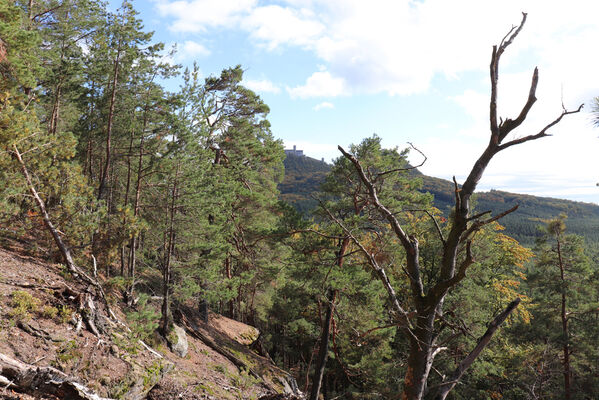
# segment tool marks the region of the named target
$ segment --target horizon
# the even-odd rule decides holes
[[[599,202],[593,201],[578,200],[562,197],[552,196],[538,195],[526,193],[511,191],[503,189],[498,189],[493,187],[481,189],[480,186],[476,193],[487,193],[493,191],[503,192],[507,193],[532,196],[542,198],[546,198],[562,200],[595,205],[599,206]],[[333,165],[332,161],[328,162],[323,158],[319,159],[306,154],[305,150],[299,149],[296,145],[290,148],[284,148],[285,152],[285,158],[288,154],[287,151],[291,151],[296,150],[293,147],[296,147],[297,151],[302,151],[303,155],[300,156],[296,155],[298,157],[307,157],[319,162],[323,162],[331,167]],[[439,179],[442,179],[448,182],[452,180],[441,177],[427,174],[425,174],[418,168],[415,169],[424,175]]]

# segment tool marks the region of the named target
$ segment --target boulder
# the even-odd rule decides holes
[[[188,351],[188,345],[187,336],[185,331],[181,326],[174,325],[168,339],[169,345],[172,351],[180,357],[182,358],[186,356]]]

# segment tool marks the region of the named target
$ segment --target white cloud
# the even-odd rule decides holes
[[[465,110],[467,114],[476,119],[480,118],[482,116],[483,118],[487,116],[488,112],[489,102],[489,95],[484,93],[478,92],[471,89],[466,89],[462,94],[449,98],[454,101]]]
[[[180,56],[187,59],[188,58],[203,57],[211,55],[211,51],[201,44],[190,40],[186,40],[182,45],[179,51]]]
[[[302,98],[302,99],[314,97],[335,97],[347,94],[346,85],[343,78],[336,77],[332,75],[327,71],[321,71],[313,73],[307,80],[305,84],[291,88],[286,88],[292,98]]]
[[[173,1],[163,0],[159,0],[157,4],[158,11],[162,16],[174,18],[174,22],[170,25],[170,29],[176,32],[205,32],[208,28],[221,27],[233,27],[242,17],[246,16],[249,11],[255,7],[257,0],[193,0],[189,1],[183,0]]]
[[[324,109],[332,109],[334,108],[334,104],[329,102],[322,102],[313,107],[314,110],[317,111]]]
[[[279,94],[281,89],[272,82],[266,79],[260,80],[243,80],[242,85],[256,92],[268,93]]]
[[[85,41],[79,41],[75,43],[80,47],[80,48],[82,52],[85,56],[89,55],[90,51],[90,49],[88,45]]]
[[[174,42],[167,44],[166,48],[162,53],[161,61],[165,62],[171,65],[209,56],[212,52],[210,50],[200,43],[191,40],[187,40],[179,43]],[[172,50],[176,49],[176,51]]]
[[[243,21],[242,26],[249,31],[252,37],[262,43],[265,43],[267,48],[273,49],[283,44],[306,46],[313,42],[324,30],[323,25],[318,21],[314,20],[311,12],[306,9],[296,10],[275,5],[270,5],[256,8]]]
[[[205,32],[212,27],[246,31],[257,44],[271,50],[281,46],[298,46],[312,53],[325,63],[331,75],[343,80],[346,93],[376,93],[385,92],[392,95],[406,95],[428,91],[433,78],[438,75],[456,79],[466,71],[481,71],[487,68],[491,47],[503,37],[511,25],[519,23],[523,4],[518,0],[504,0],[500,7],[489,7],[488,2],[475,0],[426,0],[422,1],[400,0],[287,0],[273,3],[261,0],[158,0],[157,7],[162,16],[174,18],[170,29],[181,32]],[[580,72],[593,72],[599,70],[599,53],[591,51],[599,34],[599,26],[594,19],[599,13],[599,2],[588,0],[574,0],[564,7],[562,3],[539,0],[530,0],[524,5],[529,16],[526,28],[504,57],[503,67],[511,67],[521,54],[534,54],[540,56],[540,64],[558,70],[575,82],[576,90],[584,90]]]

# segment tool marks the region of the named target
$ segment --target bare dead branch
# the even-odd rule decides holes
[[[477,344],[471,352],[462,361],[451,375],[447,379],[447,384],[443,385],[436,395],[435,400],[445,400],[446,396],[460,379],[464,373],[489,343],[494,334],[499,327],[517,307],[521,300],[517,298],[508,305],[504,311],[491,321],[486,332],[480,337]]]
[[[451,328],[454,333],[442,341],[439,345],[440,346],[446,345],[450,343],[461,335],[472,338],[472,339],[476,339],[462,319],[458,318],[458,323],[454,323],[446,319],[444,315],[437,314],[437,318],[441,320],[444,325],[442,328],[446,326]]]
[[[473,216],[468,218],[467,221],[477,220],[478,219],[487,214],[489,214],[493,211],[492,210],[488,210],[483,212],[482,212]]]
[[[461,208],[461,203],[460,190],[457,182],[455,176],[453,176],[452,179],[453,179],[454,187],[454,191],[456,206],[456,210],[462,209]]]
[[[339,145],[338,148],[342,154],[352,162],[362,181],[368,189],[375,206],[381,211],[391,224],[394,231],[404,246],[412,252],[412,245],[408,237],[395,217],[389,210],[380,203],[376,189],[365,173],[359,161],[351,154],[347,152]]]
[[[498,145],[500,141],[499,127],[497,121],[497,95],[498,91],[497,86],[499,70],[499,63],[501,56],[505,50],[513,41],[520,32],[526,21],[527,15],[526,13],[522,13],[522,19],[520,25],[516,27],[512,27],[506,35],[501,41],[499,46],[495,45],[493,48],[490,66],[491,92],[490,107],[490,118],[491,144]]]
[[[512,32],[518,27],[517,25],[513,25],[506,35],[504,36],[500,42],[500,46],[503,45]]]
[[[417,299],[423,297],[424,289],[420,274],[418,240],[413,236],[408,236],[404,231],[394,214],[380,202],[376,188],[366,175],[359,161],[351,154],[347,152],[340,146],[337,146],[343,155],[352,162],[361,180],[368,190],[369,195],[372,202],[375,207],[379,212],[390,224],[397,238],[399,239],[407,254],[406,259],[407,268],[409,272],[411,280],[411,287],[413,294]]]
[[[62,3],[58,5],[42,12],[35,15],[36,16],[31,17],[31,20],[34,21],[39,18],[60,8],[65,4],[63,3]]]
[[[0,353],[0,377],[5,377],[10,383],[21,391],[38,397],[55,395],[65,398],[76,400],[109,400],[100,397],[90,389],[78,383],[74,377],[69,376],[62,372],[52,367],[41,367],[25,363]]]
[[[445,245],[446,241],[443,234],[440,226],[438,222],[434,216],[431,212],[425,209],[410,209],[406,210],[402,210],[402,211],[406,212],[422,212],[426,213],[433,222],[435,226],[437,232],[442,243]]]
[[[527,13],[522,12],[522,19],[520,25],[512,27],[508,34],[503,38],[497,51],[497,57],[499,58],[506,48],[510,45],[520,32],[526,21],[527,17]]]
[[[577,315],[581,315],[593,313],[599,313],[599,307],[592,307],[592,308],[587,310],[581,311],[569,311],[566,313],[568,317]]]
[[[424,165],[427,160],[427,158],[425,154],[417,148],[410,142],[408,142],[411,148],[415,150],[423,156],[423,161],[419,164],[415,166],[411,166],[409,167],[392,169],[387,171],[382,172],[377,174],[375,178],[375,181],[380,177],[385,175],[388,174],[401,171],[407,171],[411,170],[416,169]]]
[[[519,144],[538,139],[543,137],[550,136],[546,131],[560,122],[564,116],[572,114],[579,113],[585,104],[581,104],[577,109],[573,110],[565,110],[553,121],[544,127],[539,133],[532,135],[525,136],[521,138],[510,141],[498,147],[498,151],[501,151],[511,146]]]
[[[513,212],[518,209],[519,205],[518,204],[513,207],[491,218],[484,220],[480,220],[473,223],[467,230],[464,235],[464,239],[468,238],[474,233],[479,230],[484,226],[496,221]]]
[[[504,121],[502,121],[499,127],[499,137],[498,144],[500,144],[509,133],[516,128],[521,125],[526,118],[530,110],[536,101],[536,90],[538,83],[538,68],[535,67],[532,78],[531,85],[528,98],[518,117],[514,120],[509,119],[509,118]]]
[[[358,335],[358,338],[363,338],[371,333],[379,330],[386,329],[397,326],[397,324],[386,324],[388,325],[374,327],[374,328],[369,329]]]
[[[53,145],[53,144],[49,142],[47,143],[41,144],[40,146],[36,146],[29,149],[21,153],[22,156],[27,154],[31,152],[34,152],[41,149],[45,147],[49,147]]]
[[[328,235],[317,230],[313,229],[309,229],[297,230],[293,231],[288,234],[284,234],[285,236],[292,235],[296,233],[313,233],[319,236],[330,239],[343,239],[346,237],[344,236]]]
[[[22,111],[25,112],[33,100],[36,98],[35,94],[31,94],[33,95],[30,95],[27,103]]]

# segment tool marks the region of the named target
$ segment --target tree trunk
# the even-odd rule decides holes
[[[312,390],[310,400],[314,399],[318,399],[318,397],[324,373],[328,351],[330,336],[330,330],[332,318],[332,312],[334,308],[334,302],[338,294],[338,290],[333,291],[329,287],[328,292],[328,297],[330,297],[332,291],[332,299],[328,298],[327,311],[324,323],[322,327],[319,351],[315,372],[312,384]],[[350,242],[349,236],[342,239],[337,255],[336,265],[340,268],[343,266],[345,255]],[[363,207],[356,207],[355,212],[357,216],[360,213]],[[326,343],[322,341],[326,339]]]
[[[95,86],[95,81],[92,80],[91,84],[90,95],[90,99],[89,101],[90,105],[88,117],[89,125],[88,124],[87,140],[86,153],[84,170],[88,175],[88,180],[90,183],[93,179],[93,161],[92,130],[93,126],[91,121],[92,121],[94,109],[95,100],[94,96]]]
[[[144,115],[144,122],[141,139],[140,139],[138,159],[137,175],[134,208],[134,217],[138,217],[140,210],[141,186],[142,181],[143,167],[144,135],[147,119]],[[129,268],[128,275],[134,279],[136,266],[136,256],[137,236],[133,235],[130,240],[129,261]]]
[[[565,400],[571,400],[571,381],[570,360],[569,337],[567,309],[566,286],[565,271],[565,267],[562,256],[560,236],[556,234],[558,260],[559,264],[561,283],[561,313],[563,344],[563,364],[564,386],[564,392]]]
[[[131,129],[130,136],[130,141],[127,156],[127,171],[126,188],[123,201],[123,206],[126,210],[128,204],[131,181],[132,168],[131,161],[131,157],[133,145],[134,135],[134,131],[135,130]],[[126,245],[124,237],[120,247],[121,261],[121,276],[124,276],[125,270],[129,271],[131,269],[126,267],[127,261],[130,261],[130,257],[126,259],[125,253],[125,249]],[[125,229],[126,219],[124,214],[122,221],[123,229]]]
[[[231,258],[228,254],[225,260],[225,273],[228,280],[231,281],[232,279],[231,262]],[[229,318],[234,319],[234,299],[230,299],[228,302],[228,313]],[[231,285],[229,283],[229,289],[232,289]]]
[[[312,386],[309,400],[318,400],[325,370],[326,363],[328,356],[331,323],[333,317],[334,305],[338,291],[337,290],[327,289],[327,310],[321,335],[320,344],[314,375],[312,382]]]
[[[426,312],[419,312],[416,321],[417,326],[412,331],[413,335],[409,335],[410,339],[410,344],[407,363],[407,369],[404,378],[404,386],[401,400],[418,400],[422,399],[426,391],[428,378],[434,357],[434,352],[433,333],[434,325],[435,307],[431,308]]]
[[[204,323],[208,323],[209,321],[209,313],[208,304],[204,298],[201,298],[198,304],[198,310],[200,317],[200,318]]]
[[[55,96],[52,112],[49,125],[49,131],[52,135],[56,134],[58,123],[60,112],[60,100],[62,85],[62,77],[61,80],[57,86]]]
[[[170,216],[168,243],[166,254],[166,261],[163,268],[163,301],[161,309],[162,313],[161,322],[161,331],[165,337],[168,335],[173,323],[172,313],[170,309],[170,297],[172,281],[172,262],[175,245],[175,239],[174,222],[176,207],[176,203],[178,191],[178,183],[179,163],[176,168],[171,195],[171,203],[169,212]]]
[[[120,42],[119,45],[114,63],[113,76],[112,89],[108,117],[106,132],[106,157],[98,192],[98,199],[103,199],[105,196],[106,185],[108,177],[108,173],[111,162],[111,143],[112,129],[116,97],[116,92],[118,81],[120,54]]]
[[[28,3],[28,19],[30,22],[33,21],[34,14],[33,13],[33,7],[34,3],[33,0],[29,0]],[[30,26],[29,31],[31,28],[31,24],[28,26]]]
[[[166,337],[171,329],[173,322],[172,313],[170,309],[171,277],[171,258],[172,246],[174,243],[174,235],[171,231],[167,260],[163,268],[163,300],[161,308],[161,325],[160,325],[162,334]]]

